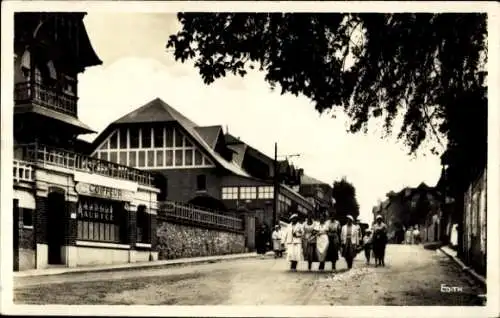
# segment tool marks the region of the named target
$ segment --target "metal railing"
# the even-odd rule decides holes
[[[26,162],[19,160],[14,160],[13,163],[13,176],[14,182],[21,182],[19,181],[31,182],[35,181],[34,170],[31,165],[27,162]]]
[[[52,89],[45,87],[38,83],[32,82],[24,82],[22,83],[15,84],[14,99],[16,105],[29,102],[34,102],[43,107],[50,109],[73,116],[77,116],[77,97],[61,92],[57,92]]]
[[[122,165],[112,162],[106,161],[66,150],[55,148],[40,144],[29,144],[19,145],[15,147],[15,153],[25,161],[42,163],[93,174],[98,174],[104,176],[135,182],[149,186],[153,186],[153,178],[149,172]]]
[[[158,202],[158,215],[160,216],[174,217],[172,218],[188,221],[220,227],[235,230],[243,230],[243,225],[242,220],[239,218],[228,216],[208,211],[204,209],[193,205],[170,201],[165,201],[161,202]]]

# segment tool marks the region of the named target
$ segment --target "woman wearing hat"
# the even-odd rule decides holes
[[[291,224],[288,226],[284,236],[284,241],[286,245],[287,249],[287,260],[291,262],[291,270],[296,272],[297,264],[298,262],[303,260],[302,244],[302,240],[303,232],[302,225],[298,223],[298,214],[293,214],[290,218]]]
[[[369,265],[372,248],[371,243],[372,245],[372,232],[370,229],[366,229],[365,234],[363,237],[363,246],[365,254],[366,262],[367,265],[368,263]]]
[[[354,219],[351,215],[347,215],[347,222],[342,228],[341,232],[342,254],[346,261],[349,269],[353,268],[352,267],[353,261],[357,253],[357,248],[360,244],[361,238],[361,232],[359,227],[353,224]]]
[[[385,254],[385,250],[387,242],[387,228],[386,224],[382,220],[382,216],[377,214],[376,221],[372,226],[373,232],[373,238],[372,243],[376,266],[380,265],[385,266],[385,260],[384,262]]]
[[[308,270],[311,270],[313,262],[318,262],[316,247],[316,237],[317,223],[313,219],[312,214],[308,214],[306,221],[302,224],[303,230],[302,242],[302,246],[304,254],[304,258],[308,263]]]

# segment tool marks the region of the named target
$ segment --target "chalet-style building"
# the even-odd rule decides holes
[[[93,158],[79,152],[82,148],[77,136],[94,132],[78,119],[78,85],[77,75],[89,67],[102,64],[92,47],[83,22],[85,13],[15,13],[14,54],[14,144],[13,179],[14,195],[13,201],[14,217],[14,270],[39,269],[55,266],[75,266],[146,261],[157,258],[157,253],[151,250],[155,222],[157,189],[152,186],[152,179],[149,173],[102,159]]]
[[[92,143],[92,156],[104,160],[108,160],[122,165],[126,165],[154,173],[156,185],[161,191],[158,197],[159,201],[173,201],[191,204],[202,208],[228,214],[245,214],[247,222],[256,222],[255,226],[264,223],[270,227],[274,223],[272,219],[273,199],[273,163],[268,157],[240,141],[224,134],[221,126],[199,126],[187,118],[162,100],[157,98],[110,124]],[[305,213],[312,208],[308,201],[284,184],[280,186],[280,200],[288,207],[295,201],[299,210]],[[251,249],[254,243],[247,242]],[[247,230],[254,227],[246,225]]]

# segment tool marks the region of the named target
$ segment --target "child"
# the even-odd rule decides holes
[[[369,264],[370,261],[371,249],[372,238],[371,231],[370,229],[367,229],[363,238],[363,245],[365,253],[366,260],[366,264]]]
[[[281,240],[282,242],[282,236],[281,229],[280,225],[276,225],[275,228],[275,229],[272,234],[273,248],[275,254],[275,258],[283,257],[282,256],[282,245]]]

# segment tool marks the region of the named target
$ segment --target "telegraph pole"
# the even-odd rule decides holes
[[[279,199],[278,201],[279,191],[279,182],[278,171],[277,150],[277,142],[275,142],[274,166],[274,170],[273,181],[274,185],[273,198],[273,227],[276,223],[277,214]]]

